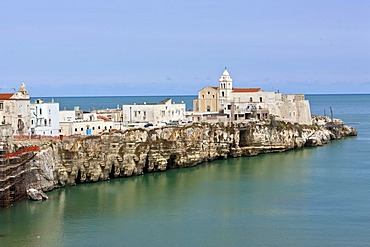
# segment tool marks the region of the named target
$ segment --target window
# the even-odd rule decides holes
[[[31,120],[31,125],[33,125],[34,124],[34,120]]]
[[[231,105],[227,105],[227,109],[230,110],[231,110]]]
[[[206,111],[209,112],[210,112],[211,108],[210,106],[207,106]]]
[[[263,98],[261,96],[260,98],[260,102],[263,102]]]
[[[40,115],[42,115],[42,110],[41,107],[39,113],[40,111]]]
[[[134,117],[137,117],[137,111],[134,111]]]
[[[210,92],[210,91],[208,91],[207,93],[209,96]]]
[[[51,119],[49,119],[49,125],[51,125]]]
[[[92,130],[95,130],[95,127],[92,127]]]
[[[222,93],[222,97],[226,96],[225,95],[223,91]]]
[[[250,98],[250,102],[253,102],[253,98],[251,96]]]
[[[4,107],[2,102],[0,102],[0,110],[3,110],[3,106]]]
[[[44,119],[44,124],[46,127],[47,123],[47,119]]]
[[[100,130],[100,126],[98,126],[99,131]]]
[[[81,131],[83,131],[83,127],[82,126]]]
[[[77,128],[75,128],[75,132],[77,132]]]

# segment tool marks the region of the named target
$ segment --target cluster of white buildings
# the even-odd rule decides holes
[[[123,105],[122,108],[112,109],[96,110],[89,112],[82,111],[78,106],[71,110],[59,110],[59,103],[51,102],[45,102],[38,98],[33,104],[30,100],[30,96],[23,82],[18,92],[12,93],[0,93],[0,112],[1,126],[11,126],[14,136],[52,136],[87,135],[91,135],[114,131],[129,127],[143,127],[150,122],[150,125],[162,125],[174,123],[182,123],[185,119],[185,103],[176,104],[169,98],[157,103],[148,103],[127,105]]]
[[[278,92],[266,92],[259,88],[234,88],[232,79],[226,67],[219,80],[219,86],[206,86],[198,92],[198,98],[193,101],[193,111],[187,113],[185,102],[175,103],[169,98],[157,103],[148,103],[124,105],[120,108],[115,109],[97,110],[86,112],[77,107],[72,110],[59,110],[59,103],[51,102],[45,102],[39,99],[32,103],[24,82],[16,93],[0,93],[0,125],[6,125],[11,126],[14,135],[44,136],[79,135],[99,134],[136,126],[142,127],[155,125],[178,124],[190,122],[213,121],[255,121],[268,119],[273,116],[278,120],[303,124],[311,124],[311,115],[309,102],[305,100],[304,95],[285,95]]]

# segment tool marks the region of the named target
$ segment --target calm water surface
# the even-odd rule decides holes
[[[336,116],[343,119],[358,129],[360,136],[340,141],[336,141],[319,148],[309,148],[282,153],[215,161],[192,168],[175,170],[141,176],[64,188],[48,193],[49,200],[42,202],[24,202],[12,208],[0,211],[0,246],[370,246],[370,240],[370,95],[310,95],[313,114],[322,114],[325,107],[328,114],[331,105]]]

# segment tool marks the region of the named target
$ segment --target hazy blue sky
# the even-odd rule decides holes
[[[261,87],[266,91],[274,90],[289,93],[370,93],[370,0],[228,0],[188,0],[184,1],[166,0],[147,1],[99,0],[29,1],[5,0],[0,2],[0,85],[1,91],[8,91],[15,87],[19,88],[21,81],[25,82],[32,96],[93,95],[168,95],[195,94],[206,85],[216,86],[223,69],[227,66],[236,87]]]

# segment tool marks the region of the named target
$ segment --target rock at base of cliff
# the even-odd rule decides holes
[[[37,201],[42,201],[40,200],[46,199],[44,200],[48,199],[48,197],[43,191],[34,189],[32,188],[31,188],[27,190],[27,194],[29,198],[29,199]]]

